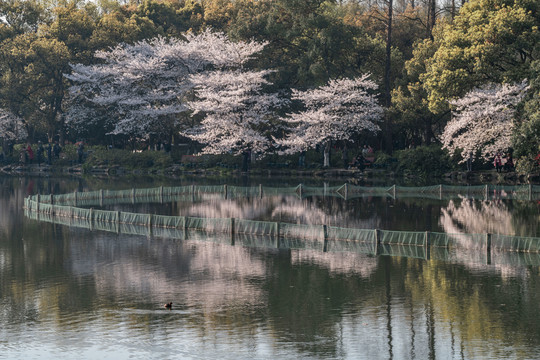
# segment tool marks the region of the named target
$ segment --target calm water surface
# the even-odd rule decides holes
[[[0,178],[0,359],[427,359],[540,359],[540,294],[539,255],[532,254],[486,265],[473,256],[451,256],[445,260],[363,255],[356,253],[326,253],[315,251],[240,247],[213,241],[194,241],[118,234],[74,228],[24,218],[22,208],[24,196],[39,192],[44,194],[103,189],[187,185],[194,180],[97,180],[17,178]],[[164,214],[239,218],[397,230],[479,233],[498,232],[513,235],[539,236],[539,210],[537,202],[495,200],[485,201],[364,198],[359,199],[275,197],[271,198],[226,200],[210,196],[192,203],[150,204],[109,207],[117,210]],[[291,180],[266,180],[268,186],[298,185]],[[250,181],[229,180],[229,184],[250,186]],[[162,306],[172,300],[172,311]]]

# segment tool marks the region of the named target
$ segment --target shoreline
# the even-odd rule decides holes
[[[348,178],[351,182],[372,181],[380,178],[389,179],[400,179],[406,181],[418,181],[425,182],[426,178],[410,175],[398,175],[391,171],[375,168],[369,168],[364,170],[331,168],[325,169],[267,169],[255,168],[246,173],[239,170],[231,170],[215,168],[201,169],[186,169],[179,165],[175,165],[164,169],[127,169],[119,165],[107,167],[101,166],[83,170],[82,166],[56,166],[31,164],[33,165],[5,165],[0,168],[0,173],[9,176],[77,176],[109,177],[128,176],[156,176],[177,177],[194,175],[199,176],[244,176],[277,177],[291,177],[323,179],[341,179]],[[453,171],[435,179],[449,183],[464,184],[540,184],[540,174],[519,174],[514,172],[498,173],[494,170],[481,170],[479,171]]]

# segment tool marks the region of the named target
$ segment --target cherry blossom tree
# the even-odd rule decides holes
[[[514,117],[517,105],[523,98],[529,88],[526,81],[518,84],[492,84],[471,91],[461,98],[450,102],[452,109],[452,118],[447,124],[441,136],[442,145],[452,154],[457,150],[461,150],[461,163],[465,162],[471,153],[474,155],[480,152],[482,158],[489,160],[496,152],[508,149],[511,145],[512,133],[514,129]]]
[[[275,139],[277,145],[283,148],[285,153],[293,153],[306,150],[320,145],[324,145],[324,167],[330,166],[329,153],[330,142],[338,140],[351,140],[352,136],[362,131],[378,132],[380,128],[376,123],[382,120],[383,109],[378,103],[375,93],[377,86],[375,82],[369,79],[369,73],[354,79],[343,78],[345,79],[332,80],[325,86],[315,89],[305,91],[293,90],[292,99],[301,101],[305,108],[302,112],[289,114],[284,120],[289,131],[288,135],[282,139]]]
[[[24,125],[23,119],[15,115],[11,112],[4,109],[0,108],[0,138],[7,141],[18,141],[25,140],[28,135],[26,129]]]
[[[216,154],[229,153],[246,155],[251,152],[264,154],[272,144],[268,131],[270,130],[270,120],[275,117],[275,110],[286,102],[276,94],[264,92],[266,86],[271,84],[264,78],[272,71],[267,70],[259,71],[248,71],[240,69],[223,69],[214,71],[202,73],[189,77],[195,88],[196,98],[187,104],[193,111],[193,116],[204,113],[204,118],[199,126],[187,131],[185,135],[205,145],[202,152],[209,154]]]
[[[108,51],[98,51],[95,56],[103,63],[88,66],[80,64],[72,65],[72,74],[64,75],[74,83],[69,90],[70,104],[66,117],[66,122],[76,129],[87,128],[91,126],[100,127],[110,133],[141,137],[154,133],[164,133],[180,124],[181,115],[189,110],[185,105],[185,99],[195,85],[189,81],[188,76],[205,70],[211,67],[240,66],[250,59],[252,55],[263,48],[264,44],[253,41],[249,42],[233,42],[223,34],[207,30],[199,34],[185,34],[185,39],[166,38],[160,37],[139,42],[132,45],[122,44]]]

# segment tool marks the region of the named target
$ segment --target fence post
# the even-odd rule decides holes
[[[103,189],[100,189],[99,198],[100,207],[103,207],[103,197],[104,199],[103,193]]]
[[[488,186],[486,183],[485,188],[485,200],[488,200],[488,190],[489,192],[488,187]]]
[[[486,260],[487,265],[491,265],[491,256],[492,238],[492,234],[488,233],[486,235],[486,248],[487,262]]]
[[[163,186],[160,186],[159,190],[160,200],[160,204],[163,204]]]
[[[442,200],[443,186],[441,183],[439,186],[439,200]]]
[[[230,218],[230,222],[231,230],[230,232],[231,236],[231,245],[234,246],[235,244],[235,230],[234,232],[235,226],[235,218]]]
[[[259,196],[261,200],[263,197],[263,188],[262,184],[259,184]]]
[[[116,232],[117,234],[121,231],[119,231],[120,227],[120,211],[117,211],[116,214]]]
[[[90,231],[94,230],[93,229],[93,208],[90,208],[89,211],[89,223]]]
[[[279,248],[280,246],[280,222],[276,222],[276,234],[275,232],[276,238],[276,248]]]
[[[77,190],[75,190],[74,193],[74,206],[77,207]]]
[[[135,188],[132,188],[132,204],[135,204]]]
[[[395,201],[396,198],[396,186],[394,183],[393,188],[393,195]]]
[[[39,215],[40,209],[40,194],[37,194],[36,197],[36,201],[37,203],[36,210]]]
[[[152,232],[153,214],[149,214],[148,225],[148,236],[151,237],[152,237]]]
[[[228,197],[228,191],[227,184],[224,184],[223,187],[224,195],[224,199],[227,199]]]
[[[183,217],[184,221],[184,227],[183,225],[184,234],[184,240],[188,239],[187,238],[188,224],[188,217],[186,216]]]
[[[192,183],[191,188],[192,202],[195,202],[195,185],[193,184]]]
[[[425,258],[426,260],[430,260],[430,250],[431,244],[430,242],[429,231],[426,231],[425,234],[424,244],[425,250]]]
[[[299,185],[299,195],[300,199],[302,199],[302,195],[303,189],[302,189],[303,187],[301,183]]]
[[[344,196],[345,200],[348,200],[348,185],[346,182],[344,185]]]
[[[327,252],[328,248],[328,231],[327,226],[325,223],[323,226],[323,241],[324,239],[323,248],[323,252]]]
[[[380,230],[378,229],[373,229],[374,233],[375,251],[375,255],[379,255],[380,253],[381,238],[380,237]]]

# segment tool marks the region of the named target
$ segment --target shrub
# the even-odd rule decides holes
[[[88,156],[86,160],[87,166],[112,166],[119,165],[129,169],[150,169],[154,168],[161,169],[168,167],[172,164],[171,156],[167,153],[159,151],[151,151],[133,152],[129,150],[112,149],[108,149],[104,147],[93,147],[88,150]]]
[[[422,146],[412,149],[408,149],[397,151],[395,154],[398,160],[397,172],[406,174],[409,173],[413,173],[422,177],[430,176],[431,177],[440,177],[445,173],[453,169],[453,163],[447,151],[443,150],[439,145],[431,145],[429,146]]]

